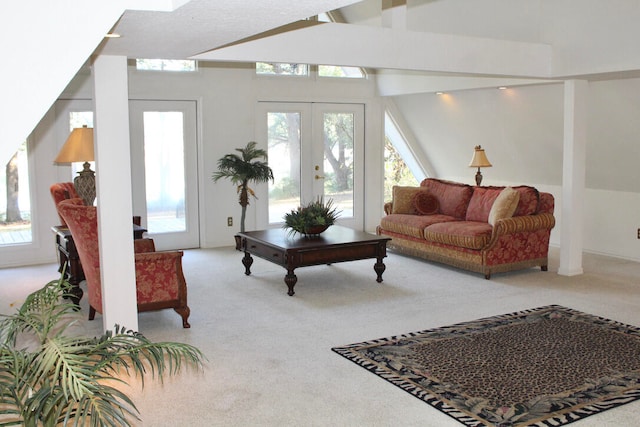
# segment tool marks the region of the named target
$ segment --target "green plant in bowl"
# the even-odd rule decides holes
[[[322,197],[318,197],[316,200],[292,210],[284,215],[284,223],[283,228],[288,229],[290,234],[298,233],[304,235],[316,235],[321,233],[336,222],[340,213],[335,206],[333,200],[329,199],[325,202]]]

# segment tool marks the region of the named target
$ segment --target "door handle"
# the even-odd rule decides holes
[[[325,179],[325,177],[323,176],[317,175],[316,173],[315,178],[316,180]]]

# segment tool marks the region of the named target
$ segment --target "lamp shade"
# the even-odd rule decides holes
[[[477,168],[486,167],[491,167],[492,165],[486,156],[485,151],[479,144],[475,149],[473,156],[469,165],[469,167],[479,167]]]
[[[94,160],[94,151],[93,128],[89,128],[85,126],[81,128],[74,128],[61,149],[54,161],[56,163],[89,162]]]

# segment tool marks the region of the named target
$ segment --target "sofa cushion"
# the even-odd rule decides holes
[[[489,214],[495,201],[503,189],[503,187],[475,187],[473,190],[473,194],[468,206],[465,219],[469,221],[488,222]]]
[[[477,250],[481,249],[489,243],[492,233],[492,226],[486,222],[466,221],[456,221],[452,222],[439,223],[428,226],[424,231],[424,236],[426,240],[438,243],[459,247]]]
[[[427,191],[426,189],[414,186],[393,186],[392,191],[392,214],[417,214],[413,201],[414,196],[418,193]]]
[[[512,217],[519,203],[519,192],[510,187],[507,187],[501,191],[495,200],[491,208],[488,219],[488,223],[493,226],[494,226],[497,220],[508,218]]]
[[[530,186],[526,186],[516,186],[512,188],[519,192],[519,201],[518,206],[515,211],[513,216],[517,216],[530,215],[538,213],[540,195],[539,197],[539,191],[535,188]]]
[[[433,215],[438,213],[439,206],[438,199],[432,194],[428,190],[417,192],[413,197],[413,203],[415,211],[420,215]]]
[[[470,185],[432,178],[428,178],[422,181],[421,186],[428,189],[430,193],[434,195],[438,199],[439,207],[439,213],[445,215],[451,216],[458,219],[465,219],[465,216],[469,202],[473,193],[473,189]]]
[[[456,221],[456,219],[452,217],[438,214],[434,215],[423,215],[401,214],[391,214],[381,218],[380,227],[384,230],[422,239],[424,238],[424,229],[430,225],[442,222]]]

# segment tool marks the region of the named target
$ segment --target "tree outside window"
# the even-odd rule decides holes
[[[16,152],[5,166],[4,177],[0,177],[0,245],[6,245],[28,243],[32,241],[31,228],[30,196],[28,166],[27,145],[25,140]]]

